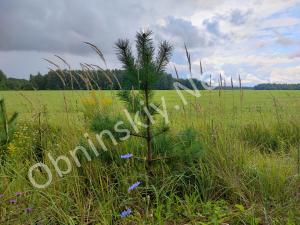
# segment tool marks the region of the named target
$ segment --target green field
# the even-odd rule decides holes
[[[124,119],[123,104],[116,97],[117,91],[1,91],[0,98],[5,99],[8,115],[18,111],[17,125],[13,137],[8,146],[8,159],[0,168],[0,194],[5,194],[0,199],[0,224],[279,224],[300,224],[300,196],[299,161],[300,139],[300,91],[256,91],[252,90],[234,91],[200,91],[201,96],[197,98],[185,92],[188,104],[184,106],[176,91],[155,91],[154,100],[161,103],[161,97],[165,98],[170,121],[168,133],[154,139],[155,152],[163,159],[155,162],[152,180],[147,179],[143,158],[145,154],[145,143],[134,136],[114,147],[109,141],[110,150],[89,161],[83,160],[78,169],[72,161],[72,171],[62,177],[58,176],[47,155],[49,152],[55,157],[66,155],[78,145],[88,146],[83,134],[88,132],[95,144],[95,133],[91,128],[96,114],[118,116]],[[45,189],[34,188],[28,180],[28,169],[38,161],[40,156],[53,174],[53,182]],[[124,162],[118,155],[131,152],[137,158]],[[141,181],[141,185],[133,192],[128,192],[126,188],[137,180]],[[120,218],[119,213],[128,207],[132,208],[132,214],[124,219]],[[36,171],[37,180],[44,181],[46,176],[44,172]],[[28,207],[32,208],[30,215],[22,210]],[[17,198],[17,205],[8,203],[8,201]],[[15,192],[22,192],[22,196],[16,197]],[[158,121],[162,122],[163,118],[157,114]],[[177,104],[180,110],[174,109]],[[169,160],[169,155],[175,158]]]
[[[219,118],[221,115],[230,119],[233,113],[244,117],[244,119],[252,121],[256,119],[261,120],[262,118],[267,121],[272,120],[276,117],[276,109],[281,114],[290,118],[299,119],[300,115],[297,113],[300,108],[300,91],[244,91],[242,101],[241,102],[240,91],[222,91],[220,98],[218,91],[200,91],[202,96],[196,100],[199,104],[201,109],[197,114],[205,117],[210,116]],[[8,111],[11,112],[16,111],[20,113],[21,118],[30,117],[34,111],[42,110],[44,107],[48,112],[50,117],[63,117],[68,108],[68,113],[75,114],[82,112],[82,107],[81,100],[85,97],[89,96],[90,91],[1,91],[0,97],[6,99]],[[160,100],[161,95],[165,97],[167,105],[171,107],[177,104],[181,104],[181,100],[176,91],[156,91],[155,96],[155,100]],[[97,95],[101,98],[101,94],[105,92],[105,95],[114,97],[115,92],[107,91],[97,91]],[[190,99],[193,104],[195,101],[193,96],[186,94],[188,100]],[[193,105],[189,104],[186,109],[190,111]]]

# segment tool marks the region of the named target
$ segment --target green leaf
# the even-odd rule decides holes
[[[242,212],[246,211],[245,210],[244,206],[239,204],[235,204],[235,207]]]

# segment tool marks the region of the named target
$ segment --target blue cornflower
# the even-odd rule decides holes
[[[32,212],[33,209],[31,208],[27,208],[23,210],[26,212],[24,213],[28,213]]]
[[[126,210],[122,211],[120,215],[122,217],[120,218],[125,218],[127,216],[131,214],[132,210],[129,208]]]
[[[24,194],[21,192],[16,192],[16,196],[20,196]]]
[[[134,155],[130,153],[129,154],[121,155],[120,157],[123,159],[127,159],[132,157]]]
[[[9,203],[12,204],[16,204],[17,202],[17,200],[16,199],[13,199],[9,200]]]
[[[142,183],[138,181],[138,182],[135,183],[128,188],[128,191],[130,191],[134,189],[140,185]]]

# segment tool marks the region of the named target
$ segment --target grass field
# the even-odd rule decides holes
[[[296,224],[300,224],[300,190],[299,167],[300,133],[300,91],[242,91],[200,91],[201,97],[197,98],[186,93],[187,105],[183,106],[181,100],[176,91],[155,91],[155,102],[161,102],[160,98],[164,95],[170,119],[170,129],[167,134],[154,138],[155,153],[166,158],[155,163],[152,177],[149,181],[143,159],[145,152],[145,143],[134,137],[115,146],[108,142],[110,150],[89,161],[80,158],[81,167],[77,167],[72,163],[72,171],[62,177],[58,176],[47,155],[50,152],[55,158],[62,154],[66,156],[78,145],[88,146],[83,133],[89,133],[92,140],[96,143],[91,127],[96,113],[107,114],[124,117],[121,103],[116,96],[116,91],[0,91],[0,97],[5,99],[8,114],[19,112],[18,121],[14,135],[8,146],[9,155],[5,164],[0,167],[0,191],[3,195],[0,199],[0,224]],[[54,179],[46,189],[35,189],[28,180],[28,169],[37,162],[42,160],[50,169]],[[129,192],[126,188],[138,180],[142,183],[135,191]],[[125,218],[120,218],[120,212],[130,207],[132,214]],[[128,160],[121,160],[119,155],[131,152],[135,157]],[[46,176],[44,172],[36,171],[37,180],[44,181]],[[16,199],[17,203],[9,203],[11,199]],[[20,196],[16,197],[16,192],[21,192]],[[181,109],[175,110],[177,104]],[[62,162],[61,167],[66,169]]]
[[[0,92],[0,97],[6,99],[8,111],[11,112],[16,111],[20,113],[21,118],[30,117],[32,112],[35,110],[40,110],[44,107],[49,112],[49,116],[56,118],[58,115],[66,113],[66,102],[67,104],[69,113],[82,113],[82,107],[81,100],[85,97],[89,96],[90,91],[4,91]],[[274,110],[278,110],[281,115],[298,119],[299,119],[298,111],[300,106],[300,95],[298,91],[247,91],[243,90],[242,109],[242,113],[245,119],[253,121],[254,118],[263,119],[267,121],[276,118],[276,114]],[[202,97],[197,99],[201,107],[200,113],[204,113],[219,118],[220,113],[217,109],[221,106],[222,111],[221,114],[228,117],[230,119],[233,113],[241,114],[241,106],[240,91],[222,91],[220,98],[218,91],[201,91]],[[157,91],[155,97],[156,101],[162,96],[164,96],[169,107],[182,102],[176,91]],[[101,93],[105,93],[106,96],[114,96],[113,92],[109,91],[98,91],[97,93],[101,98]]]

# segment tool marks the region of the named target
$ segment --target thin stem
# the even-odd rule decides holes
[[[146,130],[147,134],[146,133],[147,150],[147,163],[148,169],[150,169],[152,160],[152,145],[151,140],[152,142],[151,126],[151,122],[149,117],[147,117],[146,122],[147,126]],[[145,95],[146,107],[148,111],[150,109],[149,102],[149,94],[148,85],[146,82],[145,91]]]

